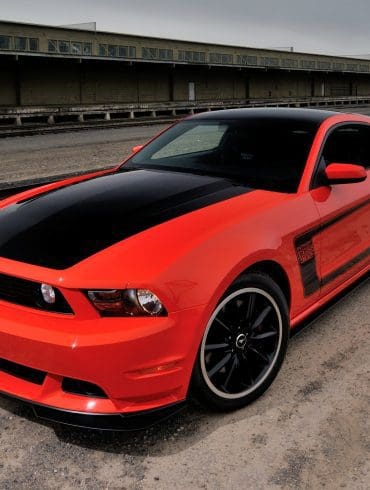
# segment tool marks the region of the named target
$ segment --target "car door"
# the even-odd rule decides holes
[[[319,166],[313,186],[312,194],[321,219],[319,238],[320,242],[320,263],[319,267],[321,288],[321,294],[325,295],[356,274],[369,266],[370,246],[370,125],[363,124],[345,123],[337,126],[328,133],[320,155]],[[364,182],[347,184],[340,184],[329,186],[320,184],[320,174],[329,163],[348,163],[362,165],[367,171],[368,177]]]

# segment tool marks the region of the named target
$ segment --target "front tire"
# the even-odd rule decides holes
[[[191,390],[197,400],[213,409],[224,411],[238,409],[250,403],[264,393],[278,374],[286,353],[289,336],[289,314],[286,298],[278,285],[267,275],[255,272],[244,275],[237,279],[220,300],[205,329],[192,377]]]

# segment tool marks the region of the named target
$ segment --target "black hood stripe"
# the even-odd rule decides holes
[[[215,203],[250,192],[250,188],[236,184],[221,178],[175,172],[152,170],[131,170],[97,177],[44,193],[0,210],[0,256],[14,260],[55,269],[65,269],[122,240],[166,221]]]

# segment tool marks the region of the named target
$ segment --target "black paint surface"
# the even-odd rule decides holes
[[[220,178],[176,172],[162,171],[135,170],[105,175],[55,190],[10,206],[0,211],[0,256],[14,260],[56,269],[65,269],[94,254],[128,237],[176,217],[209,205],[251,191],[246,187]]]

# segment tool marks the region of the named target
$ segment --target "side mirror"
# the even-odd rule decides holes
[[[142,149],[144,145],[136,145],[138,146],[134,146],[132,149],[132,153],[136,153]]]
[[[324,172],[326,179],[328,185],[343,184],[356,183],[365,181],[367,177],[367,172],[362,166],[358,165],[342,163],[330,163],[326,168]]]

